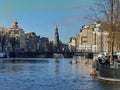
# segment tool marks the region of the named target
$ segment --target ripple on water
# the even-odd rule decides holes
[[[84,67],[79,64],[70,65],[69,62],[72,59],[57,59],[57,62],[55,59],[51,58],[43,59],[44,60],[48,60],[48,63],[5,63],[0,65],[0,90],[119,90],[120,86],[120,83],[114,83],[101,81],[98,79],[91,78],[88,73],[89,71],[88,67]],[[38,58],[37,60],[39,60]]]

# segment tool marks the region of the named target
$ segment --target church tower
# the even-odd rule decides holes
[[[54,44],[55,50],[57,50],[58,52],[59,48],[59,36],[57,24],[56,26],[54,36]]]

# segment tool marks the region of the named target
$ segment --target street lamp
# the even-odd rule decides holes
[[[100,42],[100,51],[102,54],[103,50],[103,29],[100,28],[101,35],[99,36],[101,37]]]
[[[97,32],[97,28],[94,28],[93,34],[94,36],[93,42],[94,40],[93,49],[96,54],[97,45],[96,44],[96,35],[97,37],[96,32]]]

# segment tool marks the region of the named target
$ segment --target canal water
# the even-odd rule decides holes
[[[85,61],[81,59],[80,63],[76,64],[69,64],[70,60],[75,60],[71,58],[64,59],[66,58],[57,59],[53,58],[20,58],[22,59],[16,59],[16,60],[21,62],[11,61],[12,59],[7,59],[12,62],[2,62],[6,60],[6,59],[0,59],[0,90],[120,90],[120,82],[111,82],[99,80],[97,77],[92,77],[89,75],[90,65],[82,63]],[[32,62],[32,60],[36,60],[36,62]],[[28,63],[27,61],[28,59]]]

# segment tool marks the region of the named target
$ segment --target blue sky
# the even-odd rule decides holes
[[[96,0],[0,0],[0,26],[3,27],[11,27],[11,24],[14,19],[17,19],[20,28],[24,28],[22,29],[26,32],[34,32],[38,35],[49,38],[49,40],[53,40],[54,38],[54,36],[55,26],[58,25],[60,40],[65,43],[66,42],[68,41],[70,37],[73,37],[77,35],[75,34],[78,34],[82,25],[88,24],[87,19],[86,21],[84,17],[88,14],[89,8],[90,6],[94,5],[94,1]]]

